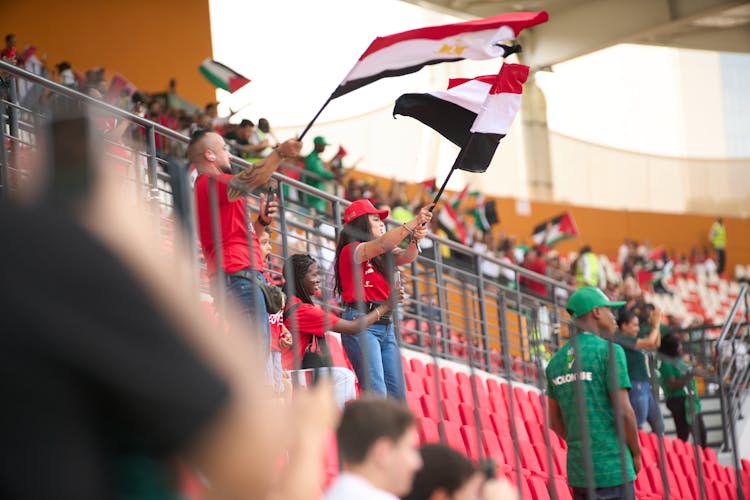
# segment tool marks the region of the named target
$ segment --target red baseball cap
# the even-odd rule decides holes
[[[382,221],[388,217],[389,211],[387,210],[377,210],[369,199],[361,199],[353,202],[346,209],[344,213],[344,224],[347,224],[353,220],[363,215],[372,214],[377,214]]]

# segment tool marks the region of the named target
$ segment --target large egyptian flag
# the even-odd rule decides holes
[[[547,21],[548,14],[543,11],[507,13],[488,18],[452,24],[422,28],[377,38],[373,41],[335,91],[331,97],[336,98],[383,78],[403,75],[415,72],[428,65],[467,59],[478,60],[490,59],[507,55],[517,49],[501,46],[501,42],[514,40],[522,30]]]
[[[224,90],[232,93],[238,90],[251,81],[231,68],[212,59],[208,58],[201,63],[199,69],[200,73],[213,85]]]
[[[450,79],[448,90],[419,94],[403,94],[396,102],[393,113],[413,117],[435,130],[462,149],[456,164],[456,168],[473,172],[483,172],[487,169],[501,138],[507,134],[512,123],[520,108],[523,85],[527,81],[529,70],[528,66],[516,64],[504,64],[497,75],[482,76],[471,79]]]
[[[533,228],[532,239],[536,245],[544,244],[548,246],[552,246],[564,240],[575,238],[579,233],[573,217],[569,212],[565,212],[544,222],[542,222]]]

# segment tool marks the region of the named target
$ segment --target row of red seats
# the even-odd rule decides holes
[[[440,441],[442,432],[446,444],[464,453],[474,461],[489,457],[497,462],[497,474],[508,477],[517,487],[516,470],[520,470],[523,483],[519,486],[523,498],[549,499],[550,491],[555,486],[558,498],[570,498],[566,483],[566,443],[553,432],[545,433],[543,396],[533,390],[527,391],[518,386],[513,387],[492,377],[470,376],[463,372],[424,363],[417,357],[403,360],[407,389],[407,402],[417,416],[420,438],[423,443]],[[663,437],[662,441],[665,449],[665,471],[670,497],[679,500],[696,500],[700,498],[695,453],[699,454],[701,474],[708,500],[736,499],[737,479],[733,469],[719,464],[713,449],[697,447],[679,440]],[[651,499],[664,498],[664,486],[659,461],[658,436],[639,430],[644,467],[637,477],[635,484],[637,498]],[[743,490],[750,492],[750,462],[744,460],[741,475]],[[513,419],[509,418],[511,393],[513,397]]]
[[[497,475],[506,477],[518,487],[524,499],[545,500],[550,498],[550,490],[554,488],[559,499],[571,498],[566,482],[566,443],[553,433],[548,434],[551,446],[546,446],[542,400],[537,392],[511,386],[491,377],[485,379],[477,374],[470,376],[461,371],[454,372],[449,366],[436,369],[434,364],[424,364],[419,358],[412,358],[403,362],[407,387],[407,402],[417,416],[420,438],[423,443],[440,441],[441,431],[447,445],[463,453],[476,462],[486,458],[495,459]],[[511,397],[513,401],[513,420],[516,424],[511,425]],[[520,471],[521,485],[517,481],[516,470]]]

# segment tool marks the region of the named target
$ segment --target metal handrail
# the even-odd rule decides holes
[[[724,363],[720,353],[725,342],[735,342],[738,337],[737,333],[741,328],[740,324],[733,322],[740,306],[747,298],[747,285],[743,285],[730,311],[726,322],[717,343],[717,360],[719,381],[723,439],[725,451],[731,448],[734,467],[737,474],[737,495],[740,500],[745,499],[739,473],[740,469],[740,460],[736,432],[736,422],[735,411],[737,404],[742,400],[738,396],[741,391],[738,383],[738,377],[733,377],[727,383]],[[734,356],[726,368],[731,370]]]

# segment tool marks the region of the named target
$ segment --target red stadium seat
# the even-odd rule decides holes
[[[523,440],[519,440],[518,445],[518,449],[521,456],[522,466],[525,470],[527,470],[533,474],[538,475],[546,479],[549,477],[540,463],[536,452],[533,446],[527,441]]]
[[[458,386],[455,382],[448,380],[441,380],[441,394],[443,398],[453,401],[457,403],[460,401],[459,390]]]
[[[405,381],[407,390],[414,392],[420,395],[424,393],[424,388],[421,379],[415,374],[409,370],[405,370],[404,373]]]
[[[551,492],[554,486],[556,496],[558,500],[572,500],[572,495],[569,487],[567,484],[566,480],[559,478],[555,478],[549,481],[549,486],[550,496],[552,496]]]
[[[438,371],[439,367],[434,363],[427,363],[425,366],[427,376],[432,377],[436,376],[436,372]]]
[[[457,424],[453,422],[443,421],[442,424],[445,434],[445,444],[450,447],[464,454],[468,455],[464,441],[460,431],[461,427]]]
[[[462,424],[462,420],[458,405],[454,400],[445,399],[441,401],[443,412],[444,418],[450,421],[455,423]]]
[[[461,434],[464,444],[465,449],[469,458],[476,463],[480,461],[480,456],[477,430],[472,426],[463,425],[460,429]]]
[[[441,367],[440,370],[440,375],[442,380],[449,380],[455,382],[456,382],[455,375],[454,371],[449,367]]]
[[[415,374],[422,379],[426,376],[426,370],[421,360],[417,358],[411,358],[410,361],[411,371]]]
[[[664,487],[660,471],[657,463],[652,463],[652,465],[648,465],[644,467],[644,471],[646,475],[651,487],[651,491],[659,495],[663,495],[664,491]]]
[[[476,427],[477,423],[474,409],[470,405],[463,403],[458,406],[462,423],[469,426]],[[488,429],[493,430],[495,427],[491,419],[491,413],[480,408],[477,412],[479,417],[479,424],[482,429]]]
[[[527,480],[529,487],[532,500],[550,500],[550,496],[545,483],[542,479],[538,477],[530,476]]]
[[[421,395],[407,390],[406,395],[406,401],[407,405],[412,412],[417,416],[424,416],[424,414],[421,403],[420,398]]]
[[[436,422],[440,421],[440,416],[438,408],[438,403],[435,397],[430,395],[425,394],[419,397],[421,403],[422,413],[425,417],[429,418]]]
[[[424,417],[420,417],[418,420],[418,432],[421,444],[430,443],[440,443],[440,436],[437,423],[431,419]]]
[[[484,451],[486,457],[494,459],[502,464],[506,462],[501,450],[497,435],[490,429],[483,429],[482,434]]]

